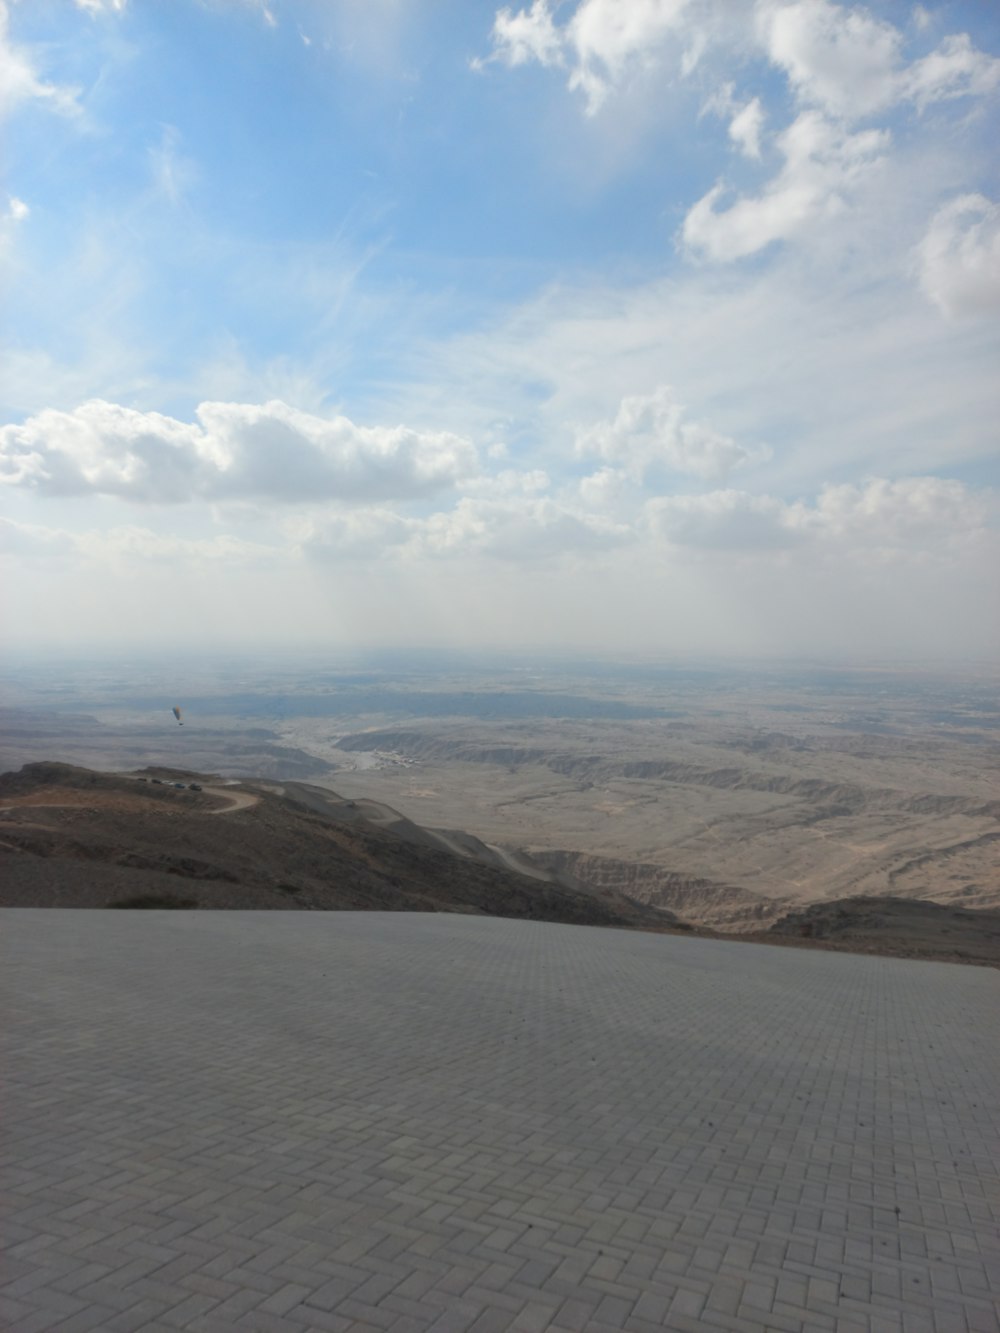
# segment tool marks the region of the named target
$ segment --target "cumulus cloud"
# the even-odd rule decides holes
[[[330,561],[355,560],[371,561],[401,547],[413,539],[420,529],[420,521],[404,517],[391,510],[380,508],[356,510],[329,516],[320,521],[309,521],[300,537],[301,549],[311,558]]]
[[[137,502],[176,503],[194,500],[264,499],[288,503],[322,499],[347,501],[414,498],[440,492],[477,468],[476,452],[468,440],[443,432],[420,432],[404,427],[364,427],[341,416],[326,419],[294,409],[277,400],[261,405],[213,402],[200,404],[193,424],[95,399],[70,412],[45,410],[22,424],[0,427],[0,481],[48,495],[105,494]]]
[[[492,34],[497,57],[510,66],[516,66],[535,61],[546,66],[563,64],[563,35],[554,23],[547,0],[535,0],[529,9],[515,12],[508,8],[501,9],[496,13]]]
[[[466,495],[476,495],[494,497],[505,497],[521,495],[537,495],[549,489],[551,482],[549,475],[544,470],[538,469],[523,471],[508,468],[494,474],[468,479],[463,482],[463,490]]]
[[[623,83],[636,69],[641,69],[669,36],[679,30],[689,0],[630,0],[626,5],[617,0],[583,0],[561,26],[555,22],[549,0],[535,0],[530,8],[517,11],[507,8],[497,11],[492,34],[494,47],[493,58],[515,67],[534,60],[545,66],[567,68],[569,89],[583,91],[589,115],[597,112],[613,89]]]
[[[682,226],[682,240],[687,248],[718,261],[731,261],[756,253],[776,241],[790,240],[817,221],[842,213],[860,182],[879,164],[891,138],[887,131],[871,130],[853,133],[816,111],[805,111],[776,138],[777,147],[784,159],[783,167],[758,195],[740,197],[726,207],[718,207],[727,192],[724,183],[718,183],[690,209]]]
[[[465,496],[451,512],[432,515],[424,524],[418,536],[417,547],[423,553],[438,556],[470,554],[517,562],[547,560],[575,554],[594,554],[620,546],[634,539],[633,529],[595,515],[577,511],[550,498],[544,497],[518,501],[478,499]]]
[[[655,532],[677,545],[706,548],[752,551],[795,547],[809,543],[819,546],[836,545],[840,551],[905,550],[920,554],[932,546],[962,541],[986,527],[989,515],[985,500],[958,481],[930,476],[897,480],[872,479],[864,483],[825,486],[813,504],[725,489],[701,495],[662,497],[648,502],[647,515]]]
[[[647,511],[654,530],[673,544],[713,549],[771,549],[789,546],[800,539],[793,524],[788,521],[788,508],[778,499],[727,489],[700,495],[661,497],[648,502]]]
[[[889,105],[895,98],[895,77],[902,60],[902,36],[898,29],[859,8],[848,9],[825,0],[801,0],[793,4],[776,2],[758,5],[759,31],[771,62],[783,69],[798,97],[840,116],[865,115]]]
[[[918,250],[921,285],[926,295],[948,316],[957,317],[1000,310],[1000,206],[980,194],[966,194],[950,202],[936,213]]]
[[[515,66],[533,63],[565,70],[569,89],[583,92],[587,114],[596,114],[612,92],[624,86],[634,74],[661,59],[669,39],[680,43],[679,69],[682,75],[691,73],[705,47],[720,43],[744,51],[748,23],[771,63],[783,71],[800,102],[847,121],[865,117],[908,100],[921,108],[933,102],[988,93],[1000,85],[1000,61],[975,47],[967,33],[950,34],[928,55],[907,61],[904,31],[859,6],[837,4],[832,0],[760,0],[744,8],[700,0],[698,7],[682,0],[583,0],[559,23],[560,6],[551,0],[535,0],[527,7],[498,9],[492,31],[492,60]],[[750,102],[733,136],[737,143],[754,142],[753,126],[759,113]],[[918,6],[915,27],[925,29]]]
[[[766,451],[748,449],[700,422],[685,420],[684,408],[677,403],[670,386],[661,386],[650,394],[624,397],[614,418],[591,427],[577,436],[576,449],[579,456],[597,456],[606,462],[619,465],[633,478],[641,479],[650,468],[658,466],[710,480],[722,479],[735,468],[766,457]]]
[[[895,481],[872,479],[862,484],[829,485],[821,492],[814,510],[796,510],[796,523],[823,536],[850,539],[876,546],[920,546],[963,537],[984,527],[988,521],[989,513],[986,499],[958,481],[935,477],[913,477]]]
[[[67,114],[78,110],[77,90],[45,82],[36,69],[29,51],[12,43],[9,37],[9,13],[5,0],[0,0],[0,118],[20,103],[37,100]]]
[[[420,517],[404,516],[384,508],[360,509],[306,520],[298,536],[301,549],[312,558],[330,561],[373,560],[391,555],[405,560],[489,558],[508,562],[529,563],[603,552],[634,539],[633,529],[548,497],[511,494],[489,498],[464,495],[452,509]]]
[[[849,120],[865,117],[907,99],[923,107],[931,102],[988,92],[1000,84],[1000,61],[974,48],[967,34],[947,36],[933,53],[910,63],[905,62],[903,33],[893,25],[872,16],[865,8],[837,5],[830,0],[764,0],[758,6],[758,29],[770,61],[784,70],[795,93],[802,101]]]
[[[629,482],[628,474],[623,470],[604,466],[593,473],[580,479],[577,485],[577,492],[580,501],[586,508],[606,512],[616,506],[627,493]]]

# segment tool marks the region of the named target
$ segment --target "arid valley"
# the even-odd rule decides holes
[[[227,664],[162,663],[8,672],[3,770],[46,759],[120,773],[152,766],[272,784],[303,782],[364,805],[367,817],[390,829],[400,816],[463,855],[474,845],[520,878],[621,895],[692,926],[725,932],[758,933],[801,918],[801,935],[822,934],[823,904],[884,898],[979,911],[1000,908],[1000,721],[993,680],[986,675],[944,676],[910,670],[528,663],[433,663],[327,667],[264,664],[235,678]],[[182,708],[182,727],[170,712]]]

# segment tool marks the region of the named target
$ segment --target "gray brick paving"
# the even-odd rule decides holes
[[[3,914],[6,1052],[5,1134],[6,1262],[0,1274],[0,1320],[19,1333],[58,1329],[393,1333],[649,1333],[653,1330],[939,1333],[1000,1329],[1000,985],[991,970],[470,917],[397,914],[7,912]]]

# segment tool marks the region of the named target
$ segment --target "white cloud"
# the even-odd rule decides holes
[[[569,23],[567,37],[574,55],[574,66],[569,87],[582,89],[591,113],[599,108],[611,89],[621,84],[678,26],[687,5],[687,0],[634,0],[622,5],[618,0],[583,0]]]
[[[732,118],[729,125],[729,136],[746,156],[757,159],[761,156],[760,137],[766,115],[759,98],[756,97],[739,109]]]
[[[1000,206],[980,194],[967,194],[942,207],[934,217],[918,250],[921,284],[925,293],[946,315],[954,317],[1000,310]]]
[[[902,36],[894,26],[877,19],[861,8],[845,8],[825,0],[801,0],[790,4],[773,0],[758,6],[758,27],[771,62],[783,69],[799,98],[841,116],[862,116],[889,105],[895,98],[895,76],[901,61]]]
[[[985,96],[1000,87],[1000,60],[974,48],[968,34],[955,34],[945,38],[937,50],[910,65],[899,77],[900,94],[912,100],[921,107],[936,101],[968,96]]]
[[[390,510],[380,508],[356,510],[329,516],[320,521],[312,520],[305,525],[299,539],[304,553],[314,559],[333,561],[354,560],[372,561],[405,545],[419,531],[419,522],[402,516]]]
[[[515,12],[508,8],[498,11],[493,28],[494,58],[514,67],[534,60],[545,66],[567,67],[569,89],[583,91],[589,115],[597,112],[611,91],[625,82],[635,71],[643,68],[671,34],[678,32],[689,0],[583,0],[562,26],[555,24],[548,0],[535,0],[530,8]]]
[[[40,525],[24,523],[0,517],[0,555],[32,560],[62,558],[76,551],[76,544],[70,533]]]
[[[1000,61],[975,48],[965,32],[946,36],[934,51],[914,61],[906,60],[904,32],[860,6],[840,5],[831,0],[757,0],[756,8],[701,0],[698,6],[679,0],[582,0],[561,23],[553,0],[534,0],[529,8],[498,10],[493,27],[493,59],[514,67],[530,63],[567,70],[568,88],[584,92],[587,114],[597,113],[611,93],[627,85],[634,75],[659,62],[670,39],[678,43],[678,67],[682,77],[690,74],[708,46],[744,53],[747,21],[772,64],[783,71],[799,101],[848,121],[868,116],[908,100],[922,107],[946,99],[985,94],[1000,85]],[[732,135],[737,144],[754,143],[759,113],[750,102]],[[919,5],[914,15],[917,30],[926,28]]]
[[[496,13],[492,34],[497,57],[510,66],[517,66],[535,61],[545,66],[562,64],[563,58],[563,36],[554,24],[547,0],[535,0],[530,9],[515,12],[508,8],[501,9]]]
[[[550,488],[551,480],[545,470],[537,469],[522,471],[506,468],[495,474],[467,479],[463,481],[463,494],[497,498],[523,495],[527,496],[540,494]]]
[[[1000,414],[996,321],[981,319],[956,329],[925,299],[915,280],[913,256],[939,195],[939,181],[915,163],[912,174],[889,169],[860,200],[848,256],[837,234],[812,247],[783,246],[765,264],[677,266],[672,275],[626,285],[603,279],[552,284],[490,323],[420,347],[409,378],[391,399],[394,419],[445,422],[470,438],[485,439],[500,419],[517,457],[548,469],[556,489],[570,480],[561,469],[573,458],[576,432],[615,416],[623,398],[666,381],[690,410],[690,418],[749,448],[765,442],[774,452],[754,473],[754,490],[811,494],[832,477],[851,480],[874,470],[888,475],[957,474],[960,468],[987,466],[996,454],[995,422]],[[546,398],[532,392],[544,366]]]
[[[64,113],[72,113],[78,111],[77,90],[45,82],[36,70],[31,55],[26,49],[13,45],[9,38],[9,13],[5,0],[0,0],[0,118],[21,103],[36,100],[43,102]]]
[[[813,511],[793,509],[795,523],[825,538],[848,539],[852,542],[877,547],[911,547],[918,551],[932,544],[963,539],[986,526],[989,516],[987,498],[955,480],[932,477],[913,477],[895,481],[872,479],[862,484],[829,485],[822,490]]]
[[[838,561],[895,560],[936,561],[978,539],[996,518],[994,498],[948,478],[920,477],[826,486],[812,502],[726,489],[695,495],[662,496],[648,501],[630,521],[627,506],[613,519],[608,512],[629,488],[624,474],[605,469],[580,484],[581,497],[592,488],[592,507],[548,496],[462,497],[453,508],[416,518],[385,507],[321,510],[288,521],[281,540],[249,540],[226,533],[193,538],[128,524],[74,531],[0,519],[0,552],[27,561],[85,560],[127,572],[139,562],[233,565],[294,560],[301,556],[326,563],[360,563],[372,568],[386,559],[412,567],[445,561],[457,567],[474,559],[549,566],[578,559],[601,559],[636,543],[652,557],[643,535],[665,539],[672,547],[764,554],[793,549]]]
[[[921,106],[937,101],[988,92],[1000,83],[1000,61],[974,48],[967,34],[949,35],[933,53],[909,64],[904,60],[902,31],[861,8],[838,5],[828,0],[762,0],[758,7],[758,29],[771,62],[784,70],[799,99],[848,120],[867,116],[909,99]]]
[[[713,549],[773,549],[793,545],[800,538],[788,518],[788,507],[774,497],[754,495],[729,489],[692,496],[661,497],[648,502],[647,513],[655,531],[674,544]]]
[[[614,508],[628,492],[629,478],[625,470],[603,467],[595,472],[580,479],[577,485],[577,493],[581,502],[586,508],[606,512]]]
[[[598,424],[577,435],[576,450],[580,456],[597,456],[610,463],[619,464],[632,478],[641,479],[650,468],[658,466],[710,480],[722,479],[735,468],[767,456],[764,451],[751,451],[700,422],[684,421],[684,408],[676,402],[670,386],[661,386],[650,394],[624,397],[614,419]]]
[[[92,15],[109,12],[116,13],[123,13],[129,0],[75,0],[77,7]]]
[[[735,85],[728,81],[715,90],[703,103],[699,117],[711,113],[729,121],[728,130],[729,137],[745,156],[758,160],[761,155],[761,134],[767,114],[759,97],[754,97],[742,104],[735,95]]]
[[[24,201],[14,196],[9,196],[6,208],[0,214],[0,262],[6,259],[12,247],[16,229],[30,216],[30,208]]]
[[[22,424],[0,428],[0,481],[50,495],[106,494],[138,502],[170,503],[264,497],[286,503],[324,499],[363,500],[418,497],[441,491],[476,469],[476,452],[468,441],[444,432],[420,432],[403,427],[363,427],[342,416],[326,419],[293,409],[277,400],[263,405],[205,402],[196,410],[197,423],[186,423],[154,412],[144,413],[95,399],[70,412],[45,410]]]
[[[914,25],[918,31],[924,31],[932,25],[933,21],[933,16],[922,4],[918,4],[913,7],[911,17]]]
[[[137,561],[175,565],[181,561],[199,564],[207,560],[219,564],[244,564],[249,561],[270,560],[287,552],[269,545],[247,541],[224,534],[209,538],[187,538],[160,534],[149,529],[130,525],[76,532],[0,518],[0,554],[23,561],[71,560],[74,564],[82,560],[129,569]]]
[[[634,534],[631,528],[585,512],[575,510],[548,497],[518,500],[490,500],[465,497],[451,511],[432,515],[423,526],[416,545],[422,553],[439,556],[458,555],[476,555],[517,562],[548,560],[576,554],[594,554],[621,546],[633,540]]]
[[[138,560],[174,565],[179,561],[201,564],[206,561],[229,565],[263,560],[269,562],[285,553],[281,548],[248,541],[225,534],[209,538],[184,538],[158,533],[146,528],[131,526],[122,526],[109,529],[83,532],[74,537],[78,553],[97,562],[108,562],[127,566]]]
[[[510,494],[494,497],[463,496],[453,508],[418,518],[405,516],[384,508],[357,509],[303,520],[296,534],[301,549],[312,558],[330,561],[373,561],[389,556],[412,564],[425,559],[462,561],[479,557],[517,563],[551,561],[578,555],[595,555],[634,540],[634,528],[579,509],[549,497]]]
[[[961,543],[984,530],[989,521],[987,500],[957,481],[932,477],[917,477],[898,480],[872,479],[864,483],[825,486],[813,504],[726,489],[696,496],[662,497],[648,502],[647,513],[655,531],[676,545],[733,550],[772,550],[808,544],[835,549],[839,559],[859,553],[864,560],[874,550],[922,556],[929,548]]]
[[[743,196],[725,208],[718,207],[727,190],[720,182],[689,210],[682,228],[682,241],[690,249],[718,261],[731,261],[756,253],[774,242],[792,239],[817,222],[841,214],[861,182],[881,161],[890,137],[887,131],[873,130],[852,133],[815,111],[806,111],[777,137],[777,146],[785,161],[781,170],[757,196]]]

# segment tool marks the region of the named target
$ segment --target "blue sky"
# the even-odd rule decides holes
[[[0,371],[0,476],[11,639],[30,647],[193,638],[225,645],[272,633],[291,643],[516,645],[633,651],[944,657],[994,655],[997,617],[989,613],[997,518],[1000,16],[989,4],[837,4],[830,0],[540,0],[507,6],[458,0],[1,0],[0,105],[6,122],[0,241],[4,309]]]

